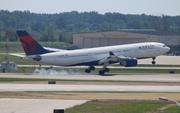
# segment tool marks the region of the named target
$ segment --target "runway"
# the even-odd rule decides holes
[[[138,86],[114,85],[69,85],[65,84],[61,85],[57,84],[52,85],[46,84],[0,84],[0,92],[11,91],[64,91],[87,92],[180,92],[180,86],[142,86]]]
[[[128,99],[132,98],[137,99],[138,96],[141,96],[141,93],[148,93],[148,95],[150,91],[150,97],[152,97],[155,91],[155,95],[156,94],[154,98],[157,98],[165,94],[169,93],[170,97],[173,97],[177,92],[176,98],[180,98],[177,96],[180,91],[180,87],[179,85],[175,86],[173,85],[169,86],[165,85],[114,85],[103,85],[87,84],[74,84],[76,83],[70,84],[35,84],[30,83],[32,84],[25,83],[21,84],[17,82],[16,83],[10,82],[6,83],[2,82],[0,84],[0,94],[10,92],[10,93],[15,92],[32,92],[30,91],[37,92],[68,92],[66,95],[69,98],[64,100],[59,100],[59,98],[55,100],[51,99],[26,99],[4,98],[4,95],[0,100],[0,111],[3,113],[26,113],[24,112],[32,113],[36,113],[40,112],[47,113],[52,113],[54,108],[55,109],[64,109],[75,106],[76,105],[84,103],[88,101],[88,99],[78,100],[67,100],[73,95],[68,95],[69,92],[76,92],[76,93],[83,92],[87,94],[97,92],[101,92],[111,94],[117,94],[119,98],[120,97],[124,99]],[[98,80],[103,81],[101,80],[110,81],[123,81],[142,82],[146,83],[147,82],[172,82],[172,83],[176,82],[180,83],[180,74],[157,74],[137,75],[133,74],[113,75],[105,75],[107,76],[93,75],[88,74],[86,75],[47,75],[17,74],[0,74],[0,78],[29,78],[48,79],[71,80],[94,80],[94,81]],[[123,94],[125,93],[129,94],[134,93],[137,95],[133,97],[133,95],[125,96]],[[147,98],[147,95],[142,96],[146,98]],[[158,95],[157,93],[163,94],[162,95]],[[100,97],[102,97],[102,94],[100,94]],[[43,109],[41,105],[45,106],[43,107]],[[64,96],[65,95],[60,95],[60,96]],[[12,96],[17,98],[16,96]],[[89,97],[89,95],[86,96]]]
[[[107,85],[83,84],[35,84],[16,84],[10,83],[2,84],[1,82],[0,87],[0,91],[86,91],[95,91],[116,92],[116,91],[121,92],[180,92],[180,86],[169,86],[165,85],[161,86],[162,85],[156,86],[152,85],[147,85],[145,86],[141,84],[142,85],[135,85],[137,86],[131,85]],[[0,77],[13,78],[31,78],[46,79],[50,79],[69,80],[101,80],[110,81],[108,80],[115,81],[125,81],[142,82],[140,81],[147,82],[180,82],[180,75],[178,74],[162,74],[134,75],[135,74],[129,75],[112,75],[108,76],[90,75],[18,75],[14,74],[14,75],[5,74],[1,74]]]
[[[102,80],[123,81],[145,81],[162,82],[180,82],[180,74],[128,74],[116,75],[108,74],[103,76],[97,75],[85,74],[87,75],[69,75],[65,74],[55,75],[41,75],[25,74],[27,75],[21,74],[0,74],[0,77],[11,78],[30,78],[47,79],[52,79],[69,80]]]

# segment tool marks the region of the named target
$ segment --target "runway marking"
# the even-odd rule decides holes
[[[120,92],[124,91],[120,88],[116,91]]]
[[[65,89],[65,91],[73,91],[70,89]]]

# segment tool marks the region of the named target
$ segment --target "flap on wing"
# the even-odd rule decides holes
[[[123,59],[128,58],[122,55],[119,56],[117,56],[119,59]]]
[[[114,62],[117,62],[121,60],[121,59],[125,59],[127,57],[123,56],[116,56],[111,50],[109,53],[109,57],[103,59],[99,61],[99,64],[107,63],[108,62],[112,62],[110,61]]]

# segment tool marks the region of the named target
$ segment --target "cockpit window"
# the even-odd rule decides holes
[[[163,45],[163,47],[168,47],[165,45]]]

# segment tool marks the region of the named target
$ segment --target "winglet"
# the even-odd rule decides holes
[[[48,53],[51,52],[47,50],[42,47],[36,40],[32,38],[33,37],[29,35],[26,31],[22,30],[18,30],[17,33],[19,38],[21,42],[22,48],[23,46],[24,52],[27,54],[25,55],[29,55],[42,54]]]

